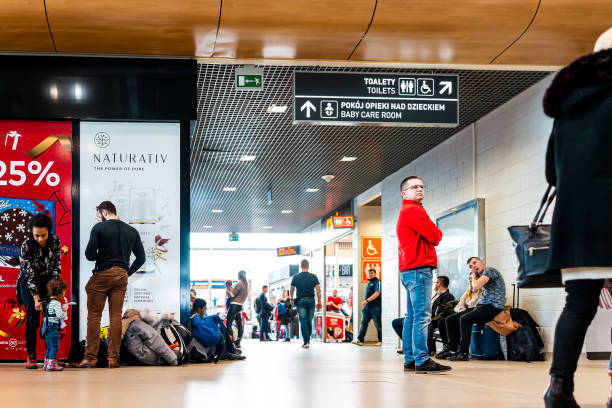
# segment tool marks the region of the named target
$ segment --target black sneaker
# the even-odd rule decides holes
[[[413,372],[415,371],[415,361],[412,361],[412,362],[404,364],[404,371]]]
[[[443,365],[440,364],[429,358],[426,362],[420,365],[416,366],[416,374],[422,374],[433,373],[431,374],[446,372],[452,370],[452,367]]]
[[[449,359],[454,353],[451,352],[448,348],[444,348],[441,352],[437,353],[435,356],[436,359],[440,359],[444,360],[445,359]]]
[[[469,356],[465,353],[461,352],[458,352],[450,357],[449,360],[452,361],[468,361],[470,360]]]

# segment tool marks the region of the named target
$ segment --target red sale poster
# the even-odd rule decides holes
[[[28,224],[31,217],[38,212],[46,212],[53,220],[53,233],[59,237],[62,249],[61,262],[61,278],[68,283],[67,297],[70,297],[71,289],[72,223],[72,122],[24,121],[0,121],[0,360],[22,360],[26,358],[25,337],[25,308],[17,304],[16,285],[20,270],[19,258],[21,245],[29,235]],[[71,312],[62,338],[58,357],[63,358],[67,356],[70,347],[71,325]],[[45,348],[44,341],[39,339],[37,347],[37,358],[44,358]]]

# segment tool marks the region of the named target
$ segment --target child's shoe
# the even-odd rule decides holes
[[[63,369],[63,367],[59,366],[57,362],[57,359],[50,359],[47,365],[47,371],[62,371]]]

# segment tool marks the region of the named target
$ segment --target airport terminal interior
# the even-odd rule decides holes
[[[495,407],[612,407],[612,242],[606,204],[612,200],[612,140],[612,4],[598,0],[445,1],[347,0],[276,1],[218,0],[162,2],[48,0],[18,3],[0,0],[0,221],[0,399],[10,406],[172,406]]]

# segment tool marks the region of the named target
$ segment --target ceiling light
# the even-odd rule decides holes
[[[323,178],[322,179],[328,183],[334,179],[336,177],[333,175],[325,175],[321,177]]]
[[[348,162],[354,161],[358,158],[357,157],[349,156],[343,156],[343,158],[339,161]]]
[[[244,155],[240,157],[240,161],[254,161],[256,158],[256,156],[254,155]]]
[[[203,226],[204,229],[211,229],[214,227],[212,226],[206,225],[208,226]]]
[[[265,226],[262,228],[267,229],[271,229],[274,227],[270,226]]]
[[[218,209],[214,209],[210,212],[217,213],[221,213],[224,211],[219,209]]]
[[[267,108],[267,113],[284,113],[286,112],[288,107],[285,105],[273,105],[275,104],[271,105]]]
[[[308,188],[304,191],[310,193],[314,192],[318,192],[320,190],[317,188]]]
[[[285,214],[289,214],[293,212],[292,210],[282,210],[282,213]]]
[[[236,187],[225,187],[224,186],[223,191],[229,192],[233,192],[236,191]]]

